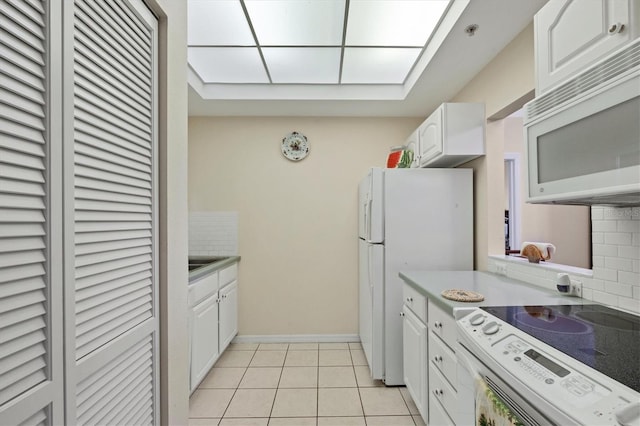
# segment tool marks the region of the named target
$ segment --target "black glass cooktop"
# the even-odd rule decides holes
[[[511,325],[633,389],[640,392],[640,317],[599,305],[583,305],[519,306],[493,307],[481,307],[486,311]]]

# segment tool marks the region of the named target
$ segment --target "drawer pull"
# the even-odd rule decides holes
[[[434,358],[434,362],[442,362],[443,360],[442,356],[435,356]]]
[[[405,316],[405,313],[404,312],[400,312],[400,316],[403,317]]]
[[[437,328],[442,328],[443,324],[439,321],[437,321],[434,323],[434,327]]]
[[[407,303],[408,302],[412,303],[413,302],[413,298],[411,297],[407,297],[406,301],[407,299]]]
[[[443,394],[443,390],[439,389],[433,389],[435,390],[433,392],[435,396],[442,396]]]

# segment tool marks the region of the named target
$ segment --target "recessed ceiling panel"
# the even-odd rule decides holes
[[[256,44],[241,6],[239,0],[218,0],[214,1],[200,0],[188,0],[188,45],[221,45],[244,46],[252,46]]]
[[[402,84],[406,77],[421,52],[421,48],[345,48],[343,66],[342,83],[349,84],[358,84],[362,83],[371,84]]]
[[[339,80],[339,74],[340,58],[341,48],[336,48],[311,47],[303,48],[263,48],[262,51],[273,82],[278,83],[337,84]]]
[[[346,39],[346,45],[353,46],[424,46],[448,5],[449,0],[350,0]]]
[[[209,47],[188,47],[188,62],[193,69],[202,79],[204,83],[270,83],[263,65],[257,48],[251,47],[237,47],[233,48]]]
[[[246,7],[259,43],[264,46],[296,46],[341,45],[344,19],[344,12],[345,0],[245,0]]]

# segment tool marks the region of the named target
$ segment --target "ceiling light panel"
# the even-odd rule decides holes
[[[200,0],[188,0],[188,45],[208,45],[255,46],[255,41],[239,0],[218,0],[214,1]]]
[[[188,47],[188,62],[193,69],[200,77],[204,83],[270,83],[257,48],[253,47]]]
[[[263,46],[341,46],[344,20],[345,0],[245,0],[246,7],[259,43]]]
[[[447,7],[449,0],[351,0],[349,5],[348,24],[346,38],[346,45],[353,46],[424,46],[429,38]]]
[[[339,80],[339,72],[341,48],[310,47],[300,48],[267,47],[261,49],[271,76],[273,83],[328,84],[337,84]]]
[[[421,52],[421,48],[345,48],[342,76],[342,83],[347,84],[402,84]]]

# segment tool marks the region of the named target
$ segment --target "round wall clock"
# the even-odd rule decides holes
[[[308,155],[309,151],[309,143],[307,139],[303,134],[294,131],[283,138],[281,147],[283,155],[290,160],[294,161],[298,161],[304,159]]]

